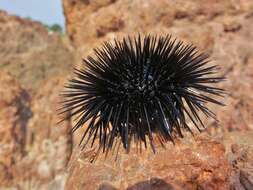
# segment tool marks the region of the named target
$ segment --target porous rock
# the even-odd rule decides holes
[[[85,157],[93,152],[88,150],[82,154],[75,150],[71,164],[66,189],[164,189],[234,189],[238,190],[251,188],[251,176],[250,167],[244,167],[252,162],[249,160],[250,152],[248,148],[252,146],[250,139],[247,145],[242,145],[237,136],[241,140],[251,132],[253,124],[252,99],[253,64],[252,60],[253,54],[253,18],[252,14],[253,1],[249,0],[241,1],[233,1],[227,0],[223,1],[209,0],[185,1],[179,0],[173,1],[139,0],[133,1],[111,0],[96,0],[92,1],[74,0],[63,0],[64,10],[66,21],[67,33],[80,58],[84,58],[92,52],[92,48],[101,46],[102,41],[111,41],[115,38],[120,39],[124,36],[140,34],[155,34],[160,35],[171,34],[187,43],[194,43],[200,50],[209,54],[211,63],[218,64],[221,68],[220,75],[227,78],[219,87],[223,88],[229,93],[222,99],[227,106],[219,108],[210,104],[210,108],[216,113],[220,123],[202,117],[207,128],[206,132],[212,136],[195,141],[186,142],[172,148],[170,146],[165,150],[159,149],[158,153],[154,155],[144,151],[139,157],[134,152],[129,155],[119,152],[116,163],[111,157],[107,160],[99,159],[91,165]],[[200,150],[204,150],[199,154],[199,158],[205,158],[201,162],[193,157]],[[238,161],[246,150],[248,157],[243,161]],[[216,166],[212,165],[209,169],[204,168],[213,161],[218,162]],[[239,147],[238,153],[231,153],[231,147]],[[209,139],[217,139],[217,143]],[[190,164],[192,160],[197,161]],[[227,140],[228,136],[232,140]],[[240,163],[235,166],[235,162]]]
[[[21,85],[30,91],[36,91],[49,77],[61,74],[66,74],[69,68],[73,63],[73,55],[71,47],[58,33],[49,32],[41,23],[11,15],[5,12],[0,10],[0,69],[10,73],[19,81]]]
[[[0,132],[1,136],[0,145],[0,189],[14,188],[19,189],[62,189],[66,178],[65,171],[68,161],[72,152],[72,136],[69,132],[71,125],[70,121],[66,121],[58,125],[57,123],[60,119],[57,115],[57,111],[59,100],[59,94],[66,80],[69,68],[74,61],[70,46],[68,47],[59,35],[55,33],[49,33],[41,23],[9,15],[6,12],[0,11],[0,37],[1,41],[0,48]]]
[[[25,146],[27,142],[27,123],[29,119],[32,115],[32,113],[29,107],[30,103],[30,99],[29,95],[18,83],[10,74],[0,71],[0,137],[1,135],[0,144],[0,177],[1,185],[8,185],[14,177],[15,173],[13,169],[17,166],[20,160],[22,159],[26,152]]]
[[[218,64],[221,68],[220,75],[227,77],[226,81],[219,86],[227,90],[228,94],[223,100],[227,106],[223,108],[212,107],[217,115],[220,121],[221,130],[229,131],[238,130],[247,130],[252,128],[253,114],[251,107],[253,107],[252,100],[252,89],[253,71],[252,67],[253,45],[253,25],[252,27],[253,18],[252,13],[253,1],[249,0],[241,1],[233,1],[227,0],[223,1],[209,0],[186,1],[180,0],[173,1],[161,0],[139,0],[133,1],[111,0],[94,0],[90,1],[76,0],[63,0],[64,11],[66,19],[66,23],[67,33],[73,45],[78,50],[80,59],[92,53],[93,47],[100,47],[103,41],[109,41],[113,42],[114,38],[122,39],[123,36],[133,36],[139,34],[154,34],[161,35],[170,34],[186,43],[192,43],[197,46],[200,50],[209,54],[211,63]],[[204,116],[206,126],[214,127],[218,125],[212,120],[206,120]]]
[[[70,163],[69,176],[66,185],[66,190],[75,189],[85,189],[89,190],[98,189],[123,189],[127,190],[162,189],[228,189],[229,185],[229,179],[231,168],[226,158],[224,146],[218,142],[211,140],[209,136],[204,135],[197,138],[189,137],[176,142],[176,145],[168,144],[166,148],[158,147],[155,155],[150,149],[141,151],[133,145],[129,154],[127,154],[120,148],[117,155],[116,147],[114,153],[109,152],[106,159],[101,153],[92,164],[90,161],[94,155],[94,149],[87,150],[74,157]]]
[[[64,80],[62,77],[55,77],[48,81],[38,92],[35,97],[31,100],[28,93],[22,89],[18,83],[9,75],[1,72],[0,99],[1,114],[0,119],[1,138],[0,159],[1,171],[0,180],[1,178],[0,188],[3,187],[27,189],[29,187],[37,189],[47,189],[51,186],[60,186],[59,189],[64,185],[66,175],[64,173],[72,152],[72,136],[69,132],[71,125],[69,120],[57,125],[58,118],[54,117],[59,99],[58,93],[62,87]],[[56,179],[61,178],[61,180]]]

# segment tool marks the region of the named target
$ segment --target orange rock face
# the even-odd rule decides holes
[[[253,24],[252,26],[253,18],[252,13],[253,1],[249,0],[241,1],[233,1],[227,0],[223,1],[209,0],[186,1],[178,0],[174,1],[160,0],[145,0],[129,1],[111,0],[105,1],[101,0],[92,1],[70,0],[64,0],[63,2],[66,19],[67,34],[78,51],[80,57],[84,58],[92,52],[92,48],[101,46],[101,43],[106,40],[111,41],[115,38],[121,39],[123,36],[140,34],[155,34],[159,35],[170,34],[189,43],[193,43],[201,50],[210,54],[212,62],[221,66],[221,74],[228,79],[220,86],[228,91],[228,96],[224,97],[224,102],[228,106],[218,109],[215,107],[218,118],[221,122],[222,130],[245,130],[252,129],[253,124],[252,97],[251,93],[253,86],[252,80],[253,72],[252,66],[253,46]],[[207,126],[215,126],[212,120],[206,121]]]
[[[70,121],[65,121],[59,124],[57,124],[60,119],[59,117],[56,117],[57,113],[58,103],[60,101],[59,94],[65,81],[65,78],[61,76],[56,76],[51,78],[42,86],[34,97],[31,103],[31,109],[33,113],[33,117],[29,120],[28,125],[30,145],[29,146],[30,150],[29,151],[34,153],[34,157],[31,156],[33,164],[34,164],[38,167],[33,167],[36,171],[39,180],[49,180],[53,178],[63,171],[67,165],[72,152],[72,136],[69,132],[71,125]],[[37,158],[36,155],[40,155]]]
[[[58,118],[56,112],[59,99],[59,93],[63,86],[67,75],[68,69],[73,61],[71,53],[57,34],[50,35],[41,23],[26,20],[15,16],[11,16],[4,12],[0,11],[0,105],[0,189],[14,188],[23,189],[51,189],[60,188],[64,185],[65,179],[64,171],[66,167],[72,151],[72,137],[68,132],[71,127],[70,121],[63,122],[61,125],[57,125]]]
[[[32,114],[30,108],[29,109],[30,99],[28,93],[23,89],[20,86],[14,78],[7,74],[1,71],[0,74],[0,134],[1,138],[0,142],[1,146],[0,151],[0,181],[4,184],[8,184],[13,177],[14,173],[13,168],[25,154],[26,135],[27,127],[27,123]]]
[[[0,189],[31,189],[42,190],[46,189],[59,190],[65,189],[134,190],[166,190],[171,189],[182,190],[196,190],[231,189],[236,190],[253,189],[252,141],[253,137],[253,98],[252,94],[253,84],[253,0],[231,0],[200,0],[193,1],[177,0],[63,0],[67,34],[71,43],[66,38],[55,33],[50,34],[40,23],[9,15],[5,12],[0,11],[0,144]],[[102,153],[97,158],[93,149],[80,150],[76,143],[81,135],[82,131],[78,131],[74,139],[68,132],[72,125],[72,121],[66,121],[56,126],[60,118],[56,115],[56,110],[59,106],[59,94],[70,73],[76,57],[80,60],[91,54],[94,47],[100,47],[101,42],[130,35],[139,34],[155,34],[159,35],[170,34],[189,43],[193,43],[201,50],[210,54],[212,62],[221,66],[221,74],[228,79],[219,86],[225,88],[229,94],[224,98],[225,107],[220,108],[210,105],[220,121],[219,129],[214,121],[203,118],[208,129],[202,134],[196,133],[194,138],[186,134],[185,139],[177,140],[175,146],[168,143],[165,148],[157,147],[157,153],[153,154],[149,149],[140,151],[134,146],[128,155],[121,149],[113,154],[109,153],[107,160]],[[93,163],[88,162],[96,158]]]
[[[161,147],[157,148],[157,153],[153,154],[151,150],[142,150],[142,153],[133,147],[131,150],[130,154],[126,154],[121,148],[118,154],[110,155],[110,152],[106,160],[101,154],[94,163],[89,163],[89,158],[92,154],[92,151],[81,153],[79,157],[71,162],[70,167],[70,175],[66,185],[66,189],[85,189],[90,190],[102,188],[104,186],[109,186],[118,189],[136,189],[140,190],[149,189],[222,189],[228,189],[229,179],[231,172],[231,168],[225,156],[225,149],[223,145],[217,142],[213,141],[207,136],[203,136],[194,140],[192,137],[188,137],[188,139],[177,142],[176,145],[169,144],[165,149]]]
[[[241,1],[233,1],[227,0],[223,1],[209,0],[186,1],[180,0],[171,1],[163,0],[138,0],[134,1],[106,0],[83,1],[79,0],[63,0],[67,31],[68,36],[82,59],[92,53],[92,48],[99,47],[103,41],[111,41],[115,38],[121,39],[123,36],[140,34],[155,34],[159,35],[170,34],[186,42],[195,44],[200,50],[208,53],[213,63],[218,64],[221,68],[220,74],[228,79],[219,86],[226,89],[228,93],[223,100],[226,106],[221,108],[210,105],[211,109],[216,113],[219,120],[219,129],[214,121],[204,118],[204,122],[208,128],[207,133],[212,134],[212,138],[219,137],[216,142],[211,141],[209,137],[195,142],[187,142],[165,150],[161,150],[155,156],[144,151],[140,157],[135,154],[127,155],[119,153],[119,158],[115,163],[112,157],[105,161],[100,158],[93,164],[89,164],[86,158],[74,152],[74,157],[67,182],[66,189],[235,189],[252,188],[250,166],[241,170],[242,164],[235,166],[227,153],[234,144],[241,147],[241,141],[236,138],[238,136],[242,137],[252,130],[253,122],[253,99],[252,95],[253,83],[253,64],[252,60],[253,52],[253,18],[252,13],[253,1],[249,0]],[[222,138],[230,135],[234,139],[228,142]],[[248,158],[243,163],[250,163]],[[242,154],[243,151],[231,154]],[[221,144],[225,144],[226,154],[224,148]],[[246,145],[251,146],[251,141]],[[90,154],[89,150],[84,155]],[[232,131],[240,131],[238,134]]]
[[[138,32],[143,33],[153,33],[164,34],[169,33],[178,34],[174,36],[180,37],[182,32],[189,35],[194,35],[188,30],[196,25],[196,31],[201,31],[205,30],[205,27],[198,28],[198,25],[204,25],[221,18],[241,14],[248,13],[252,10],[253,4],[250,0],[235,2],[229,0],[221,1],[212,0],[204,1],[203,0],[191,1],[186,2],[182,0],[170,1],[162,0],[158,1],[154,0],[140,0],[132,1],[110,0],[96,0],[92,1],[72,0],[64,0],[63,2],[66,19],[66,24],[68,35],[76,46],[77,47],[83,47],[87,44],[100,42],[106,39],[111,39],[112,37],[126,35],[134,35]],[[184,30],[183,32],[174,31],[176,28]],[[200,35],[198,40],[198,41],[202,41]],[[191,41],[192,36],[187,39]]]
[[[73,63],[73,55],[71,52],[71,48],[60,38],[59,34],[55,33],[49,34],[46,28],[41,23],[19,18],[19,17],[10,15],[0,10],[0,69],[10,73],[16,78],[17,78],[21,85],[30,91],[36,91],[47,79],[49,77],[61,74],[67,73],[68,69]]]
[[[63,173],[67,165],[72,152],[72,135],[68,133],[71,126],[70,121],[63,122],[59,125],[56,125],[59,118],[54,117],[56,110],[56,104],[59,100],[58,94],[63,84],[63,79],[59,77],[52,78],[39,90],[37,94],[32,100],[27,92],[21,88],[15,79],[8,74],[1,72],[0,77],[0,132],[1,136],[0,159],[0,187],[19,187],[25,189],[30,186],[37,189],[44,188],[52,188],[64,185],[65,178]]]
[[[233,169],[232,174],[230,178],[230,188],[233,189],[252,189],[253,187],[253,159],[252,161],[253,153],[253,147],[252,149],[253,140],[252,135],[253,137],[253,133],[252,131],[248,131],[246,132],[235,132],[229,133],[225,135],[223,141],[226,147],[227,152],[226,150],[227,157]]]

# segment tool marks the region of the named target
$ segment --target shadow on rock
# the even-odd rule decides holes
[[[163,180],[158,178],[151,178],[150,180],[146,180],[146,181],[139,182],[131,186],[124,190],[173,190],[173,187],[171,185],[167,183]],[[103,184],[97,189],[100,190],[117,190],[116,188],[108,184]]]

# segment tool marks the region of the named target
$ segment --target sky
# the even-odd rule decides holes
[[[33,20],[36,20],[46,24],[51,25],[56,23],[61,25],[64,29],[64,18],[62,4],[61,0],[0,0],[0,9],[7,11],[8,13],[18,15],[22,17],[29,17]]]

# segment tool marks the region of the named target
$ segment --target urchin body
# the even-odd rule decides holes
[[[185,45],[180,41],[173,40],[170,36],[156,38],[158,37],[147,36],[143,39],[139,36],[133,39],[125,38],[121,41],[115,40],[115,44],[105,43],[101,49],[95,49],[95,57],[89,57],[85,59],[83,68],[75,70],[76,77],[70,80],[63,94],[64,98],[64,104],[62,113],[69,111],[72,113],[66,117],[76,116],[78,118],[77,122],[73,128],[74,131],[81,127],[88,121],[88,125],[80,142],[86,144],[90,141],[92,146],[96,138],[99,138],[99,143],[103,150],[112,148],[116,138],[120,137],[124,148],[128,150],[132,138],[147,145],[147,140],[155,151],[153,136],[154,134],[158,135],[160,139],[173,141],[173,136],[178,135],[183,138],[182,129],[191,130],[186,121],[186,117],[200,130],[199,126],[204,126],[199,116],[198,111],[202,112],[207,116],[215,119],[215,114],[206,107],[206,103],[209,102],[221,105],[223,104],[208,95],[219,96],[223,95],[223,90],[212,85],[219,82],[224,79],[215,75],[218,69],[216,65],[209,65],[208,56],[202,53],[198,53],[195,46],[189,45]]]

